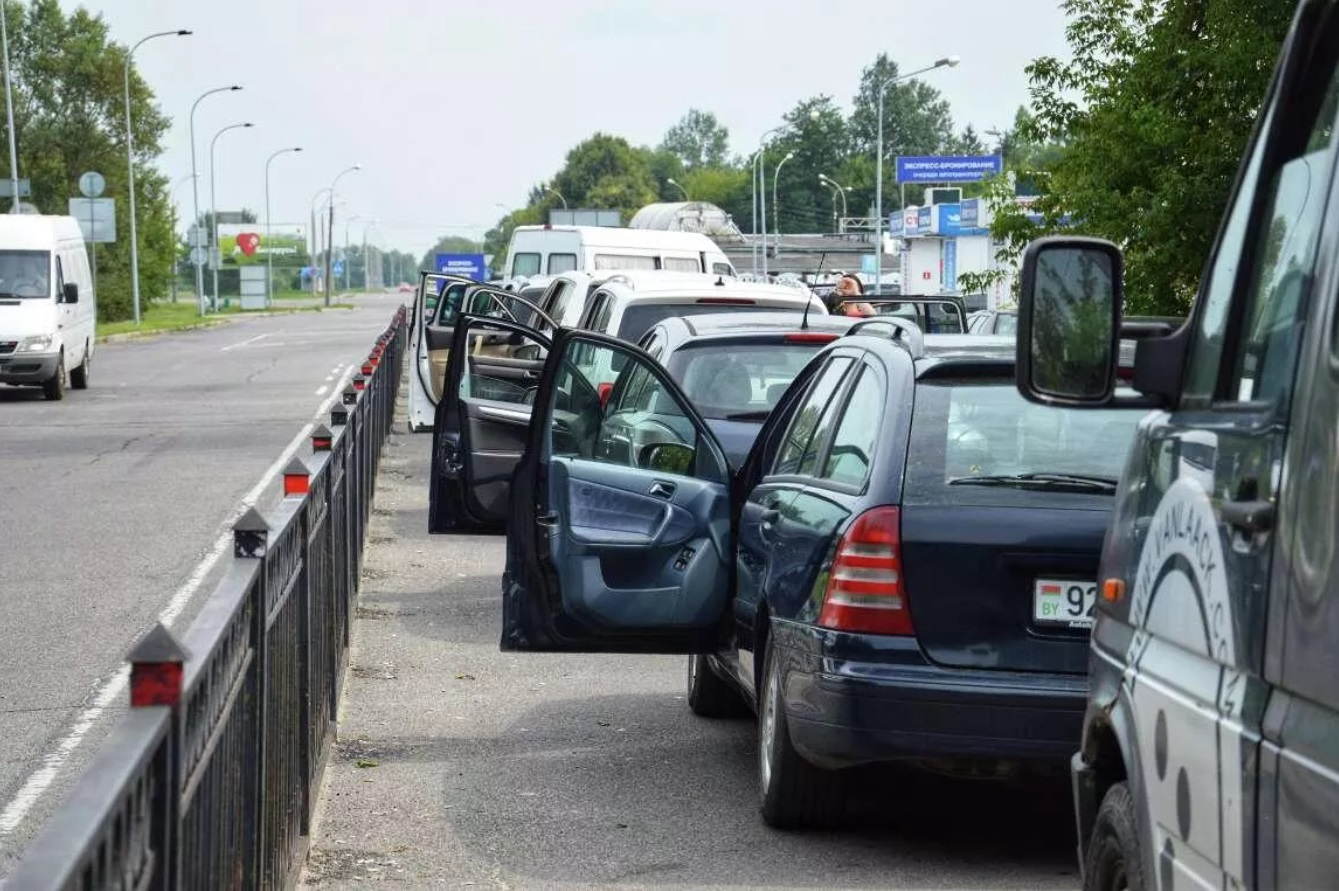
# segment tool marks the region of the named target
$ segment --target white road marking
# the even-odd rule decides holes
[[[243,341],[229,345],[220,349],[221,353],[249,345],[270,336],[267,332]]]
[[[20,827],[34,806],[49,789],[72,754],[103,715],[128,687],[129,665],[123,665],[98,684],[88,706],[82,708],[69,728],[53,749],[43,756],[38,767],[0,811],[0,838],[10,834]],[[218,538],[184,583],[174,594],[158,617],[169,628],[183,611],[219,560],[231,553],[233,541],[232,527],[244,512],[258,501],[316,426],[314,419],[308,422],[290,442],[278,459],[268,467],[256,485],[243,496],[241,504],[224,523]],[[338,392],[325,399],[314,417],[319,418],[329,411]]]
[[[329,389],[328,385],[323,385],[318,387],[316,391],[316,395],[320,396],[325,394]]]

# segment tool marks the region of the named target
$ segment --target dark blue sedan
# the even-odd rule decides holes
[[[588,331],[558,331],[539,374],[522,458],[512,479],[501,644],[504,650],[689,653],[689,704],[698,715],[725,716],[750,706],[759,716],[760,802],[765,821],[778,827],[819,826],[838,816],[850,766],[891,761],[931,762],[942,768],[1063,761],[1075,749],[1085,698],[1086,647],[1100,550],[1126,448],[1137,420],[1128,413],[1033,408],[1013,388],[1013,358],[982,338],[959,337],[945,344],[903,329],[905,341],[860,330],[819,349],[781,396],[743,463],[734,469],[716,432],[661,363],[633,345]],[[620,369],[611,389],[588,376],[591,366]]]

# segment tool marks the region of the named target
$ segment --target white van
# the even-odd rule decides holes
[[[0,216],[0,384],[41,386],[48,400],[63,399],[67,382],[77,390],[88,387],[96,331],[96,301],[85,244],[79,224],[70,216],[4,214]]]
[[[508,248],[503,276],[511,278],[561,274],[568,271],[661,270],[735,276],[735,269],[723,251],[707,236],[699,233],[606,227],[534,225],[517,227],[513,232]]]

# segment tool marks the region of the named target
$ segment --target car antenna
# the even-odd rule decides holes
[[[802,331],[807,330],[808,326],[807,321],[811,305],[816,296],[811,288],[810,299],[806,303],[800,328]],[[821,273],[822,269],[825,264],[826,256],[826,251],[821,256],[819,266],[815,273],[815,284]]]

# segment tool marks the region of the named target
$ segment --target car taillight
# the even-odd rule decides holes
[[[729,305],[755,305],[756,301],[744,298],[700,298],[695,301],[698,304]]]
[[[914,635],[914,629],[904,588],[900,551],[900,513],[897,507],[878,507],[861,514],[851,525],[838,542],[818,622],[820,627],[843,631],[896,635]]]
[[[785,334],[783,340],[789,343],[827,343],[837,339],[839,335],[832,332],[798,332]]]

